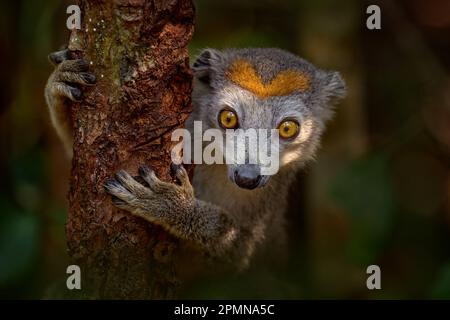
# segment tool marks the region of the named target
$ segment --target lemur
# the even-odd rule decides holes
[[[203,50],[193,64],[194,81],[193,92],[193,110],[184,127],[192,131],[193,121],[202,121],[204,130],[211,128],[222,130],[249,129],[279,129],[279,169],[276,175],[262,175],[259,164],[196,164],[192,185],[182,164],[174,166],[177,183],[162,182],[149,167],[144,166],[139,169],[140,179],[136,179],[123,170],[118,172],[114,178],[106,183],[105,189],[111,195],[116,206],[152,223],[160,225],[173,235],[194,245],[209,256],[227,261],[244,269],[258,250],[265,248],[264,243],[280,247],[285,244],[286,238],[284,213],[287,208],[287,197],[290,185],[299,170],[314,157],[327,121],[333,115],[333,104],[346,93],[345,83],[339,73],[319,69],[303,59],[281,49],[269,48],[251,48],[247,49]],[[82,59],[71,59],[68,50],[51,53],[49,59],[57,66],[47,82],[45,94],[53,125],[70,154],[72,147],[71,125],[68,121],[66,100],[80,101],[83,86],[95,84],[95,75],[89,71],[89,65]]]

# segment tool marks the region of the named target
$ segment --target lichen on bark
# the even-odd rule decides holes
[[[192,77],[188,61],[187,45],[192,36],[194,11],[192,0],[79,0],[83,17],[82,30],[73,30],[69,42],[69,50],[89,61],[97,79],[96,86],[88,89],[82,102],[73,105],[74,151],[69,198],[70,205],[66,229],[69,251],[72,258],[82,268],[83,297],[96,298],[172,298],[176,296],[178,281],[174,269],[174,256],[178,242],[162,230],[113,207],[110,198],[103,189],[104,182],[122,168],[136,175],[139,165],[150,165],[162,179],[170,180],[170,151],[172,147],[171,131],[182,126],[191,110]]]

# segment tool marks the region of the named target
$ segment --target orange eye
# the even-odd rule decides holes
[[[225,129],[233,129],[237,127],[238,125],[238,118],[235,112],[226,108],[219,113],[219,122],[221,126]]]
[[[285,120],[279,125],[278,129],[279,131],[279,135],[284,139],[289,139],[294,137],[298,134],[299,130],[299,125],[297,122],[290,120]]]

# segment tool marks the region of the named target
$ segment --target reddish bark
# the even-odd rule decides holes
[[[74,261],[82,267],[82,296],[96,298],[170,298],[176,296],[177,278],[174,269],[173,253],[178,242],[159,228],[113,207],[110,197],[104,192],[103,183],[119,169],[124,169],[136,175],[138,167],[143,164],[150,165],[162,179],[170,180],[170,169],[171,131],[182,126],[191,109],[191,72],[189,67],[187,45],[193,33],[194,8],[191,0],[80,0],[83,19],[82,30],[72,32],[69,48],[92,63],[92,70],[97,76],[97,85],[88,90],[82,103],[75,105],[72,112],[75,135],[73,165],[69,198],[70,206],[66,229],[70,254]]]

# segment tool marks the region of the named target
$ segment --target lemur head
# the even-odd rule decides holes
[[[229,49],[221,51],[212,49],[205,49],[193,64],[195,80],[193,96],[194,108],[197,119],[203,120],[203,128],[232,129],[279,129],[279,162],[280,168],[293,165],[300,166],[314,157],[326,122],[332,115],[332,104],[345,95],[345,84],[339,73],[326,71],[317,68],[308,62],[286,51],[270,48],[256,48],[252,49]],[[228,177],[240,187],[250,189],[263,186],[269,181],[270,176],[262,175],[259,164],[228,164]]]

